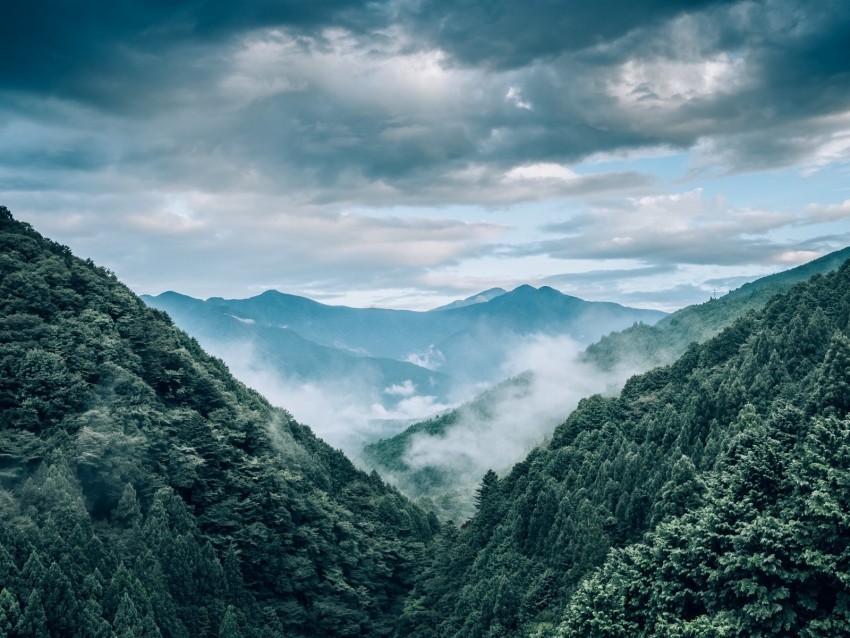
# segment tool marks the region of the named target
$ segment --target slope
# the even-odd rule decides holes
[[[106,271],[74,257],[67,248],[48,241],[0,207],[0,588],[0,634],[14,636],[298,636],[388,636],[435,523],[374,475],[362,474],[341,454],[233,378],[220,360],[210,358],[163,313],[149,308]]]
[[[463,307],[479,303],[484,303],[498,296],[506,293],[506,290],[497,287],[486,290],[461,300],[457,300],[445,305],[431,309],[431,312],[435,312]]]
[[[440,455],[439,463],[418,464],[408,456],[416,439],[426,441],[431,437],[441,437],[452,428],[474,428],[473,424],[491,422],[498,417],[497,411],[509,408],[529,395],[533,378],[530,372],[504,381],[477,396],[471,401],[426,420],[412,424],[399,434],[369,444],[364,448],[360,459],[365,466],[373,468],[399,488],[405,494],[427,509],[435,511],[443,520],[463,521],[470,517],[474,511],[472,496],[481,474],[480,470],[470,458],[459,464],[447,455]],[[469,433],[479,436],[483,433]]]
[[[599,388],[591,391],[619,389],[628,373],[639,373],[656,366],[670,363],[683,353],[692,341],[700,342],[712,336],[748,312],[762,308],[773,296],[788,290],[791,286],[816,274],[825,274],[838,268],[850,255],[849,247],[798,267],[751,282],[719,299],[687,307],[663,318],[653,325],[638,323],[620,332],[611,333],[587,348],[584,356],[569,367],[570,379],[564,374],[562,388],[551,388],[566,399],[576,377],[599,378]],[[406,494],[435,509],[443,518],[464,519],[472,513],[472,494],[479,478],[470,479],[468,470],[462,477],[456,469],[437,464],[413,466],[410,462],[411,445],[417,438],[420,445],[425,446],[425,434],[435,446],[454,429],[463,428],[470,430],[464,438],[474,439],[477,432],[491,434],[495,428],[481,424],[487,418],[479,407],[487,404],[491,423],[509,410],[516,415],[517,427],[529,427],[524,416],[530,411],[522,408],[521,401],[533,393],[530,387],[542,380],[530,373],[523,377],[523,386],[512,389],[509,380],[495,393],[484,393],[469,403],[422,423],[414,424],[394,436],[372,443],[364,450],[363,459],[366,464],[393,481]],[[546,415],[538,411],[534,418],[547,420],[531,430],[546,435],[569,413],[580,397],[576,395],[575,402],[549,400],[547,405],[563,409],[559,414],[553,409]],[[601,368],[605,378],[601,377],[587,364]],[[524,450],[517,449],[517,459]],[[487,444],[479,439],[478,446]]]
[[[535,450],[502,478],[487,472],[477,493],[477,514],[463,530],[447,529],[438,542],[434,560],[407,603],[399,636],[621,636],[846,635],[850,630],[847,602],[850,591],[848,496],[847,415],[850,405],[850,264],[838,271],[794,286],[787,294],[775,297],[760,312],[746,315],[702,345],[693,344],[675,363],[629,379],[618,398],[587,397],[554,434],[548,446]]]
[[[761,309],[774,295],[784,293],[795,284],[818,274],[824,274],[836,270],[850,257],[850,246],[794,268],[762,278],[744,285],[719,298],[704,303],[689,306],[670,314],[651,326],[639,324],[604,337],[587,348],[587,358],[605,369],[612,369],[620,365],[627,365],[637,372],[659,365],[669,364],[679,357],[692,342],[701,342],[715,335],[728,325],[751,310]]]

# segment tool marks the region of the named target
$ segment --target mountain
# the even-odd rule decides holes
[[[604,337],[587,348],[587,358],[605,369],[612,369],[622,364],[636,371],[646,370],[657,365],[669,364],[679,357],[692,342],[701,342],[715,335],[738,318],[750,311],[762,308],[774,295],[786,292],[795,284],[818,274],[825,274],[839,268],[850,256],[850,246],[795,268],[758,279],[720,297],[701,304],[692,305],[670,314],[653,325],[636,325]]]
[[[288,415],[233,378],[221,361],[210,357],[162,312],[149,308],[107,271],[44,238],[0,206],[0,560],[0,635],[78,637],[389,636],[438,523],[373,474],[365,474]]]
[[[45,238],[0,209],[0,636],[78,637],[396,636],[418,638],[454,637],[767,636],[841,636],[850,634],[850,324],[850,264],[795,285],[700,344],[692,344],[674,363],[631,378],[617,396],[589,396],[556,428],[549,441],[501,476],[486,472],[475,495],[475,515],[461,527],[440,524],[374,475],[360,472],[343,456],[240,382],[161,312],[148,307],[111,274]]]
[[[545,286],[538,289],[526,285],[481,302],[427,312],[325,305],[302,297],[272,291],[244,300],[212,299],[201,301],[171,292],[154,297],[144,296],[146,303],[170,313],[178,323],[201,341],[231,341],[244,337],[244,328],[233,336],[220,321],[213,330],[208,324],[210,315],[227,315],[236,320],[226,325],[259,326],[282,331],[288,330],[313,343],[363,357],[390,359],[407,362],[427,362],[429,367],[454,377],[460,376],[473,382],[498,381],[498,369],[512,346],[523,337],[535,333],[567,335],[581,343],[590,343],[608,332],[640,322],[651,324],[665,316],[663,312],[630,308],[611,303],[583,301]],[[273,331],[265,334],[273,339]]]
[[[267,394],[273,400],[291,406],[294,412],[335,445],[355,455],[368,443],[403,429],[405,423],[427,417],[512,374],[515,355],[541,335],[564,335],[584,345],[613,329],[620,329],[638,322],[654,322],[664,316],[661,312],[623,307],[617,304],[585,301],[545,287],[522,286],[482,302],[437,311],[417,312],[401,310],[328,306],[302,297],[271,291],[242,301],[214,298],[203,301],[172,292],[142,298],[151,306],[168,312],[177,325],[199,340],[203,347],[226,362],[235,375]],[[496,294],[490,290],[478,296]]]
[[[410,425],[400,433],[366,445],[359,459],[365,466],[373,468],[426,509],[433,510],[444,520],[464,521],[474,513],[473,494],[484,470],[463,447],[448,451],[428,445],[434,438],[442,440],[448,431],[454,429],[462,430],[471,439],[483,439],[492,432],[480,430],[480,425],[496,422],[505,411],[516,410],[533,392],[534,375],[530,371],[506,380],[487,390],[468,402],[428,419]],[[539,443],[537,435],[532,435],[526,445],[516,445],[511,460],[521,457],[528,447]],[[425,442],[425,450],[416,450],[417,441]],[[417,452],[427,454],[426,461],[417,458]],[[493,457],[487,456],[487,464],[492,465]],[[510,469],[508,461],[502,469]],[[554,428],[558,421],[548,424]]]
[[[166,311],[179,326],[198,339],[211,352],[227,361],[240,358],[261,370],[279,375],[283,378],[294,378],[323,382],[345,378],[362,380],[365,386],[376,389],[376,393],[368,397],[369,401],[390,400],[394,397],[383,392],[387,388],[409,381],[426,393],[433,394],[444,401],[450,393],[451,383],[447,375],[404,361],[388,358],[367,356],[344,346],[337,340],[333,346],[310,341],[291,328],[273,322],[274,313],[268,305],[260,304],[259,311],[216,300],[205,302],[171,292],[154,297],[142,297],[151,306]],[[296,297],[295,300],[306,302],[311,300]],[[245,316],[240,316],[235,312],[243,312]]]
[[[546,285],[537,289],[528,285],[523,285],[490,301],[441,312],[440,316],[446,315],[461,316],[470,326],[449,336],[436,343],[436,348],[446,359],[441,369],[462,379],[478,382],[496,382],[504,379],[504,364],[529,335],[566,335],[582,345],[591,343],[607,333],[638,323],[653,324],[665,316],[661,311],[628,308],[611,302],[589,302],[560,292]]]
[[[496,297],[508,292],[502,288],[496,287],[481,292],[461,300],[457,300],[443,306],[432,309],[432,312],[447,310],[464,307],[475,304],[484,303],[491,300]]]
[[[622,331],[609,334],[587,348],[582,358],[555,371],[564,383],[556,383],[530,372],[514,380],[509,380],[469,402],[423,422],[415,423],[393,436],[366,445],[362,455],[362,462],[388,478],[410,497],[435,510],[445,519],[466,520],[473,511],[473,495],[480,476],[487,468],[481,461],[498,470],[506,469],[528,449],[548,436],[586,394],[617,391],[630,373],[640,373],[658,365],[669,364],[684,353],[690,343],[704,341],[749,312],[760,309],[775,295],[787,291],[798,282],[836,270],[850,257],[849,247],[798,267],[751,282],[718,299],[684,308],[665,317],[653,325],[638,323]],[[497,465],[493,458],[467,455],[457,459],[464,451],[488,447],[487,437],[504,436],[519,429],[527,432],[510,459],[502,458]],[[585,384],[582,392],[568,392],[577,379],[598,380],[596,387]],[[446,444],[447,439],[465,443],[463,450]]]
[[[846,539],[850,533],[850,262],[837,271],[793,286],[786,294],[774,296],[762,310],[747,313],[704,344],[693,344],[674,363],[631,378],[617,397],[590,396],[555,430],[548,444],[535,449],[503,477],[488,471],[476,492],[476,515],[461,529],[446,526],[406,606],[398,636],[521,636],[593,638],[616,636],[834,636],[850,634],[850,556]]]

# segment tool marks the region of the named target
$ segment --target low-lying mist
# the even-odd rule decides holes
[[[412,437],[403,459],[412,474],[419,470],[434,469],[444,476],[452,477],[458,492],[465,494],[466,507],[470,505],[474,488],[489,468],[501,473],[520,460],[534,447],[551,435],[557,425],[565,420],[582,398],[598,393],[611,394],[617,392],[633,370],[622,368],[612,372],[602,372],[592,364],[581,360],[581,347],[571,338],[536,335],[526,339],[512,352],[502,370],[503,378],[523,374],[523,383],[505,383],[489,394],[483,410],[479,402],[462,406],[459,410],[459,419],[442,435],[417,434]],[[411,489],[410,481],[398,476],[393,476],[400,486]],[[420,492],[417,496],[438,496]]]
[[[503,473],[535,447],[545,441],[583,398],[597,393],[614,394],[629,376],[640,369],[640,365],[604,372],[582,359],[582,346],[567,336],[534,335],[516,340],[496,376],[505,379],[515,377],[469,403],[461,404],[456,421],[440,435],[419,433],[411,437],[401,460],[410,472],[400,474],[378,467],[385,477],[413,497],[430,497],[433,503],[449,503],[436,508],[457,515],[471,514],[473,492],[488,468]],[[458,384],[451,403],[440,401],[410,381],[385,387],[376,379],[329,372],[321,381],[283,376],[251,342],[206,343],[209,352],[223,359],[236,377],[265,396],[270,402],[285,409],[300,422],[310,426],[317,435],[359,463],[364,446],[396,435],[412,424],[444,412],[469,399],[484,388]],[[443,477],[436,485],[421,484],[420,477],[436,475]]]
[[[410,381],[385,387],[370,378],[357,378],[329,371],[324,379],[307,381],[294,377],[284,376],[258,352],[254,344],[248,341],[239,343],[204,343],[209,352],[225,361],[232,374],[244,383],[259,392],[274,405],[284,408],[298,421],[309,426],[320,437],[332,446],[342,450],[350,459],[356,459],[365,445],[379,438],[395,435],[409,424],[451,407],[448,403],[440,403],[434,396],[423,393]]]

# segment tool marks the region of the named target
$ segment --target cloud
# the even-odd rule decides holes
[[[592,209],[562,222],[545,226],[544,230],[561,236],[517,248],[519,253],[544,254],[557,258],[595,260],[630,259],[653,265],[674,264],[730,265],[765,264],[800,264],[816,256],[798,247],[798,243],[770,238],[770,233],[782,228],[806,226],[850,217],[850,212],[844,206],[812,207],[804,214],[729,207],[723,198],[718,197],[707,199],[700,188],[689,192],[629,198],[618,206]]]
[[[250,342],[228,344],[207,342],[204,346],[210,353],[223,359],[234,376],[266,397],[272,404],[285,408],[296,420],[309,426],[320,437],[334,447],[341,449],[351,458],[357,458],[365,445],[382,437],[393,436],[413,420],[420,420],[449,407],[432,396],[419,392],[411,382],[383,389],[372,384],[369,379],[347,378],[329,371],[326,379],[308,382],[294,377],[286,377],[264,362],[262,356]]]
[[[641,260],[657,248],[659,264],[793,263],[806,249],[766,237],[755,221],[760,208],[748,200],[731,206],[705,204],[696,218],[668,204],[666,217],[633,202],[645,197],[678,197],[644,158],[660,153],[686,155],[688,189],[697,181],[789,166],[813,180],[850,161],[850,4],[825,0],[815,9],[799,0],[733,1],[594,3],[503,0],[447,4],[428,0],[283,2],[112,3],[107,9],[88,0],[69,5],[42,0],[10,6],[0,26],[0,198],[18,214],[82,253],[104,263],[145,293],[178,287],[194,294],[246,294],[273,285],[299,292],[381,288],[384,299],[402,297],[428,279],[482,256]],[[557,213],[573,221],[575,237],[536,239],[534,230]],[[685,228],[673,223],[655,236],[627,211],[664,223],[684,213]],[[826,247],[843,233],[833,229],[804,239]],[[526,280],[564,270],[517,274]],[[579,265],[578,270],[603,269],[600,263]]]
[[[596,393],[616,391],[628,375],[626,370],[604,376],[591,366],[580,362],[578,345],[568,338],[533,335],[518,344],[502,370],[505,377],[532,371],[528,384],[510,384],[495,389],[485,414],[461,407],[459,419],[444,434],[437,436],[420,433],[411,439],[403,459],[411,469],[435,468],[449,471],[458,482],[457,486],[470,495],[486,470],[505,471],[553,432],[556,425],[564,420],[583,397]]]
[[[720,2],[695,0],[685,4],[660,0],[631,2],[627,5],[611,0],[588,3],[573,1],[554,4],[543,0],[519,2],[512,0],[495,0],[485,3],[472,2],[447,4],[432,0],[426,0],[410,5],[410,15],[423,36],[450,53],[458,63],[473,66],[485,66],[491,68],[515,68],[525,66],[537,60],[580,51],[623,36],[633,31],[651,27],[688,10],[697,10]]]

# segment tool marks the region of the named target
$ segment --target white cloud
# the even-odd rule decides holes
[[[403,460],[413,469],[432,467],[449,470],[459,478],[464,488],[477,484],[487,468],[503,472],[552,433],[556,425],[566,419],[581,398],[600,392],[614,392],[631,373],[625,369],[610,375],[601,374],[592,367],[579,361],[579,346],[569,338],[536,335],[523,340],[512,353],[503,369],[504,376],[512,376],[529,370],[533,371],[530,383],[506,386],[496,393],[496,399],[489,408],[493,418],[488,418],[470,410],[462,410],[459,420],[441,436],[418,434],[412,438]]]
[[[508,90],[505,96],[506,101],[521,109],[532,111],[533,107],[531,103],[523,99],[521,92],[517,87],[511,86]]]
[[[627,109],[651,109],[661,112],[678,108],[684,103],[701,99],[716,99],[719,94],[733,93],[740,88],[745,72],[745,64],[743,58],[736,58],[726,53],[721,53],[709,58],[691,61],[677,59],[629,60],[620,66],[608,84],[608,91]]]

